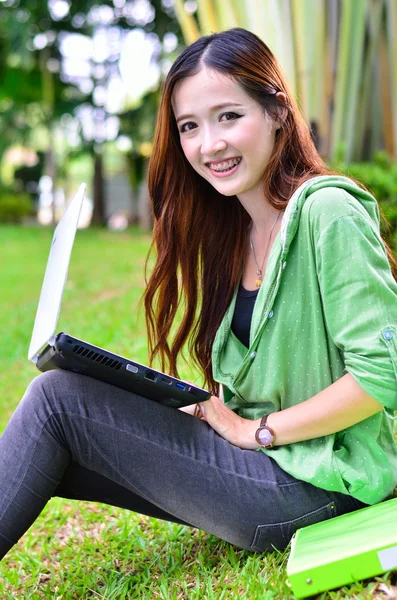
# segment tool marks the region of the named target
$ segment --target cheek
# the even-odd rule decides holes
[[[195,163],[197,163],[197,156],[196,158],[197,153],[193,143],[189,143],[189,140],[181,140],[181,146],[184,154],[187,160],[191,165],[194,169],[195,167]]]
[[[275,133],[272,129],[271,123],[264,122],[253,119],[245,119],[243,127],[236,129],[235,134],[229,138],[229,143],[237,148],[247,155],[256,156],[270,151],[274,144]]]
[[[253,164],[258,165],[258,168],[262,169],[264,164],[268,162],[273,152],[274,144],[274,132],[267,130],[258,131],[258,127],[256,131],[252,131],[250,138],[247,139],[244,146],[247,156],[249,156]]]
[[[233,132],[226,138],[229,146],[238,150],[243,154],[249,155],[252,151],[253,153],[257,147],[258,133],[258,128],[254,126],[246,126],[240,128],[234,132]]]

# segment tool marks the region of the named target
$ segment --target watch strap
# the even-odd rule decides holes
[[[262,427],[266,426],[266,423],[269,415],[267,414],[265,415],[261,418],[260,427]]]

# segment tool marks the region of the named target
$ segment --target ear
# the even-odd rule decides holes
[[[277,129],[281,128],[286,118],[287,118],[288,112],[287,108],[279,108],[277,112],[278,112],[278,116],[276,120],[277,124],[278,124]],[[286,105],[287,103],[287,98],[284,92],[277,92],[276,96],[282,103]]]

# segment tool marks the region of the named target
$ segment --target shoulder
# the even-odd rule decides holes
[[[346,225],[353,220],[357,220],[363,224],[367,224],[372,228],[374,225],[368,212],[360,200],[347,190],[340,187],[322,187],[309,195],[306,200],[302,208],[301,220],[306,223],[312,233],[317,239],[330,226],[335,222],[346,223]],[[375,199],[372,200],[376,203]]]

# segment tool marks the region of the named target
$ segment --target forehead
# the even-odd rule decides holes
[[[252,100],[233,79],[217,71],[205,67],[196,74],[183,79],[176,85],[172,95],[171,103],[175,116],[187,111],[191,112],[195,109],[201,108],[205,110],[206,106],[211,106],[217,102],[214,101],[225,101],[246,104]]]

